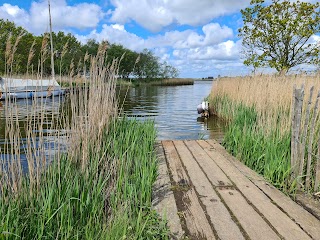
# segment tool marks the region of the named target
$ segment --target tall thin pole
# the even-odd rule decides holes
[[[55,80],[54,62],[54,58],[53,43],[52,32],[52,28],[51,13],[50,0],[48,0],[49,17],[50,32],[50,36],[51,52],[51,60],[52,76],[52,80]]]

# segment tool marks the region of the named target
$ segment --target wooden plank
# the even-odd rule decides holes
[[[192,239],[216,239],[210,225],[202,208],[196,194],[194,190],[191,186],[189,178],[184,170],[182,165],[178,154],[172,142],[173,141],[163,141],[162,143],[164,148],[167,160],[173,181],[174,187],[178,188],[179,186],[183,187],[179,183],[183,184],[184,190],[179,192],[183,194],[179,200],[182,200],[178,204],[178,209],[183,216],[186,225],[187,231]],[[181,209],[183,205],[183,209]]]
[[[169,174],[163,149],[162,144],[158,144],[157,149],[157,155],[159,163],[158,172],[158,176],[156,182],[154,183],[153,190],[152,206],[163,219],[167,220],[168,225],[170,230],[170,239],[181,239],[184,235],[178,214],[178,212],[174,196],[172,191],[172,187],[170,181]]]
[[[217,188],[220,194],[229,208],[231,210],[251,239],[267,240],[274,239],[280,239],[278,236],[262,218],[253,208],[253,207],[249,205],[245,199],[238,190],[222,188]]]
[[[225,174],[222,171],[217,165],[208,155],[206,152],[204,152],[200,145],[195,141],[185,141],[185,143],[192,153],[193,157],[194,156],[198,163],[206,174],[207,177],[210,181],[213,186],[232,186],[232,184]]]
[[[272,226],[283,238],[293,240],[311,239],[302,229],[274,204],[270,200],[267,196],[244,175],[226,158],[222,154],[217,151],[213,151],[213,147],[208,142],[204,141],[199,141],[199,143],[208,154],[226,174],[237,187],[239,190],[246,198],[267,220]]]
[[[232,156],[219,144],[215,141],[211,140],[207,142],[215,148],[218,152],[222,154],[239,169],[239,171],[252,181],[258,188],[262,191],[278,206],[306,232],[314,239],[318,239],[320,235],[320,222],[317,218],[307,211],[301,206],[295,202],[289,197],[265,181],[265,179],[254,171],[241,163],[239,160]]]
[[[194,187],[199,196],[202,203],[205,208],[206,213],[209,217],[212,224],[220,240],[221,239],[244,239],[244,238],[239,228],[233,220],[229,212],[215,191],[207,178],[200,168],[196,161],[186,146],[182,141],[174,141],[174,144],[186,169]]]

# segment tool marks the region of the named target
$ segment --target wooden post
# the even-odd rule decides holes
[[[300,177],[304,175],[304,169],[305,157],[306,141],[307,137],[308,129],[310,114],[311,101],[312,99],[314,87],[312,86],[310,89],[309,99],[308,99],[306,112],[305,114],[305,118],[303,131],[301,135],[300,153],[299,172],[299,176],[298,181],[300,184],[299,183],[299,188],[303,187],[302,186],[302,177]],[[302,101],[303,103],[303,98]]]
[[[315,192],[318,191],[320,180],[320,139],[319,137],[318,148],[318,152],[316,161],[315,166],[315,179],[314,190]]]
[[[301,119],[303,102],[304,94],[304,84],[303,86],[302,84],[301,89],[295,89],[296,106],[295,109],[294,113],[295,117],[295,122],[293,127],[294,135],[294,150],[293,148],[294,154],[294,164],[290,167],[292,168],[293,176],[294,179],[298,177],[299,169],[299,160],[301,155],[300,138],[300,131]]]
[[[296,85],[293,86],[293,87],[291,111],[292,117],[291,115],[292,122],[291,131],[291,167],[292,171],[296,163],[296,154],[295,156],[296,150],[295,136],[296,132],[295,130],[296,122],[296,113],[295,115],[297,105],[296,90]],[[293,175],[293,171],[292,174],[292,180],[296,177],[294,176]]]
[[[310,130],[308,146],[308,157],[307,164],[306,179],[306,183],[305,185],[307,190],[309,190],[310,186],[310,174],[311,170],[312,154],[312,147],[314,139],[315,127],[315,123],[317,118],[318,112],[318,107],[320,95],[320,91],[318,91],[318,93],[315,105],[314,105],[312,121],[311,123]]]

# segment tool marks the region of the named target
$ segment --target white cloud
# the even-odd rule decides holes
[[[204,25],[202,29],[203,33],[200,34],[192,30],[178,31],[169,31],[162,35],[158,35],[154,36],[144,39],[140,37],[135,34],[129,32],[125,29],[124,25],[116,24],[109,25],[105,24],[102,27],[101,33],[94,30],[87,36],[77,36],[83,43],[88,39],[93,38],[99,41],[107,39],[109,41],[113,43],[119,43],[133,50],[141,51],[145,48],[153,49],[151,48],[171,47],[177,49],[191,49],[193,48],[210,46],[218,44],[225,40],[233,37],[233,30],[225,26],[221,26],[217,23],[209,23],[211,24]]]
[[[14,21],[17,25],[24,26],[24,24],[29,22],[29,16],[27,12],[17,6],[10,5],[10,4],[5,3],[1,6],[0,7],[0,18],[4,19],[8,19],[10,21]]]
[[[134,34],[127,31],[123,25],[117,24],[108,25],[104,24],[100,32],[94,30],[89,34],[85,36],[75,36],[83,42],[91,38],[95,39],[98,41],[107,40],[112,43],[119,43],[132,50],[141,51],[145,48],[152,49],[156,55],[160,57],[162,61],[166,61],[180,69],[181,76],[190,76],[189,70],[193,72],[193,75],[214,69],[220,70],[224,63],[226,63],[226,67],[231,66],[238,67],[239,64],[243,66],[240,62],[239,57],[241,42],[239,41],[235,42],[229,39],[233,37],[233,30],[225,26],[221,26],[217,23],[211,23],[203,26],[202,33],[198,33],[192,30],[178,31],[169,31],[162,35],[161,34],[144,39]],[[230,67],[230,71],[236,71],[232,67]]]
[[[140,51],[147,47],[144,45],[146,44],[144,39],[138,36],[137,35],[126,31],[123,25],[117,24],[110,25],[104,24],[103,23],[102,30],[99,32],[96,30],[91,31],[88,35],[75,35],[80,41],[84,43],[89,39],[94,39],[100,42],[104,40],[108,40],[111,43],[115,43],[120,44],[132,50],[135,50]]]
[[[222,61],[235,60],[239,59],[239,55],[240,49],[241,44],[240,41],[235,42],[230,40],[227,40],[227,41],[220,43],[216,45],[208,46],[200,48],[184,49],[176,49],[173,53],[175,57],[178,57],[182,59],[187,57],[188,59],[197,60],[209,60],[213,59]]]
[[[112,24],[111,27],[118,30],[122,31],[126,30],[124,28],[124,25],[116,24]]]
[[[174,24],[197,26],[208,23],[213,19],[217,17],[237,12],[241,9],[249,5],[250,0],[227,0],[229,1],[221,0],[197,0],[199,1],[189,0],[117,0],[111,0],[111,4],[116,8],[112,13],[111,20],[115,22],[125,23],[133,20],[143,27],[152,31],[158,31],[164,27]]]
[[[91,28],[95,28],[103,18],[104,14],[102,10],[99,6],[95,4],[83,3],[72,6],[68,6],[66,0],[51,0],[51,10],[53,26],[54,30],[63,30],[69,28],[76,28],[80,29]],[[30,31],[38,34],[48,30],[49,29],[48,10],[48,4],[47,0],[42,0],[38,2],[33,1],[29,12],[16,6],[11,5],[6,3],[0,6],[0,18],[7,19],[14,22]]]
[[[228,1],[221,1],[203,0],[199,1],[187,0],[111,0],[111,4],[116,7],[113,11],[109,9],[106,13],[96,4],[83,3],[70,6],[66,0],[51,0],[51,6],[52,18],[55,31],[60,30],[68,32],[69,28],[80,29],[93,29],[88,35],[75,35],[82,43],[91,38],[98,41],[107,40],[112,43],[119,43],[132,50],[141,51],[145,48],[151,49],[161,60],[166,61],[180,69],[181,76],[190,76],[205,72],[220,71],[223,66],[234,71],[240,63],[239,56],[239,43],[232,40],[235,34],[230,27],[211,22],[213,18],[235,12],[248,5],[249,0],[241,1],[232,0]],[[32,1],[31,8],[27,11],[14,5],[6,4],[0,5],[0,17],[8,19],[34,33],[39,34],[48,30],[48,17],[47,0]],[[201,31],[189,29],[181,31],[175,30],[167,31],[163,34],[153,35],[147,38],[143,38],[126,30],[125,23],[135,21],[143,27],[155,31],[171,25],[183,25],[202,26]],[[96,29],[102,20],[110,17],[110,23],[102,25],[100,30]]]

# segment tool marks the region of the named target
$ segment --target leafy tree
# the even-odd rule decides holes
[[[14,23],[7,20],[0,19],[0,62],[3,64],[0,64],[0,73],[4,73],[5,71],[5,64],[6,60],[5,58],[6,54],[12,55],[14,51],[15,56],[12,63],[12,70],[16,69],[20,69],[19,65],[22,61],[23,60],[19,54],[19,49],[21,45],[22,47],[21,41],[23,37],[23,36],[27,34],[27,32],[24,28],[20,27],[17,27]],[[13,51],[13,48],[16,42],[17,41],[18,46],[17,44],[17,49]],[[11,45],[10,49],[8,52],[7,46]],[[20,36],[21,36],[20,40],[16,40]],[[8,41],[11,43],[8,45]],[[25,39],[29,38],[27,36]]]
[[[119,75],[124,79],[128,79],[133,76],[143,79],[165,78],[172,77],[177,75],[177,70],[166,63],[161,63],[159,58],[154,55],[151,51],[146,49],[141,53],[130,50],[119,44],[109,44],[106,40],[100,43],[93,39],[88,40],[86,44],[81,44],[73,34],[61,32],[56,33],[52,33],[55,52],[55,72],[61,75],[72,75],[85,73],[90,65],[90,56],[96,56],[100,48],[104,43],[107,48],[107,63],[109,64],[115,59],[121,59],[119,67]],[[42,76],[51,76],[50,47],[48,35],[35,36],[21,27],[17,27],[14,23],[7,20],[0,19],[0,74],[6,73],[19,74],[23,74],[27,73],[29,76],[39,74]],[[10,61],[9,68],[7,62],[8,58]]]
[[[301,64],[317,64],[319,61],[319,43],[311,43],[310,38],[315,34],[320,33],[320,13],[319,9],[320,3],[318,2],[314,4],[300,1],[292,2],[288,0],[281,1],[279,0],[272,0],[272,4],[266,5],[264,0],[251,0],[251,6],[241,11],[244,23],[243,27],[239,29],[239,35],[242,39],[243,51],[245,59],[244,64],[253,66],[254,68],[268,66],[275,69],[282,74],[287,72],[290,69]]]
[[[178,77],[179,73],[178,69],[177,69],[174,67],[170,65],[166,62],[165,62],[161,64],[161,74],[162,78],[166,79],[167,78],[174,78]]]
[[[119,70],[119,74],[122,79],[129,79],[129,78],[133,71],[135,66],[136,59],[138,58],[139,54],[135,52],[125,48],[121,45],[117,44],[112,44],[108,50],[108,57],[107,62],[112,63],[110,62],[114,60],[112,59],[117,59],[121,60],[120,63]]]
[[[159,58],[155,56],[154,56],[153,52],[147,49],[144,49],[142,53],[140,55],[140,59],[136,66],[135,70],[135,74],[138,78],[143,79],[152,79],[156,78],[161,77],[160,65]]]
[[[55,72],[61,72],[62,76],[68,74],[70,66],[72,61],[74,62],[75,66],[77,66],[79,62],[83,62],[84,53],[82,52],[81,48],[81,44],[74,35],[70,34],[71,33],[66,34],[63,32],[59,31],[58,33],[53,33],[53,40],[55,52]]]

